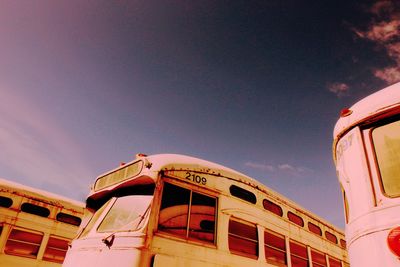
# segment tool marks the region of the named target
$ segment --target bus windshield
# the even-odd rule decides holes
[[[116,199],[112,206],[107,213],[97,229],[97,232],[104,232],[127,231],[135,231],[139,229],[142,225],[145,217],[149,210],[152,196],[131,195],[122,197]]]
[[[372,137],[375,149],[377,160],[379,167],[383,189],[386,195],[390,197],[400,197],[400,120],[374,128],[372,132]]]

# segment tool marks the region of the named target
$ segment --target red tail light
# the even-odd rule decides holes
[[[387,238],[388,245],[391,251],[398,257],[400,257],[400,227],[395,227],[397,228],[392,229],[389,234]]]

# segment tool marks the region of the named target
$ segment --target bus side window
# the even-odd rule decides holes
[[[292,241],[290,241],[290,245],[291,257],[292,266],[299,267],[307,267],[309,266],[308,261],[308,257],[307,248],[305,245]]]
[[[4,252],[7,254],[15,255],[33,258],[36,258],[42,241],[43,235],[42,233],[38,233],[28,232],[16,229],[13,229],[10,234],[5,247]]]
[[[228,240],[231,253],[239,255],[256,259],[258,256],[258,237],[257,228],[255,224],[237,220],[238,219],[231,218],[229,222],[229,235]]]
[[[57,238],[53,236],[50,236],[47,245],[46,249],[43,256],[43,260],[59,263],[63,263],[66,253],[68,249],[68,240]]]
[[[197,240],[214,243],[215,239],[215,226],[216,198],[211,197],[174,185],[165,182],[164,187],[161,208],[159,216],[159,222],[158,229],[163,232],[164,232],[187,239]]]

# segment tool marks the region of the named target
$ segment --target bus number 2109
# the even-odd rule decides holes
[[[206,185],[207,183],[207,179],[204,177],[202,177],[198,175],[188,172],[186,174],[186,179],[192,182],[199,184]]]

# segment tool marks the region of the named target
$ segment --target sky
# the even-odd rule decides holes
[[[400,80],[400,3],[395,1],[356,1],[352,0],[320,1],[289,0],[247,1],[138,1],[116,0],[26,1],[2,0],[0,6],[0,177],[78,200],[84,201],[90,186],[98,175],[134,159],[135,154],[179,153],[209,160],[237,170],[254,178],[339,227],[344,227],[342,200],[332,157],[332,131],[341,109],[376,91]]]

